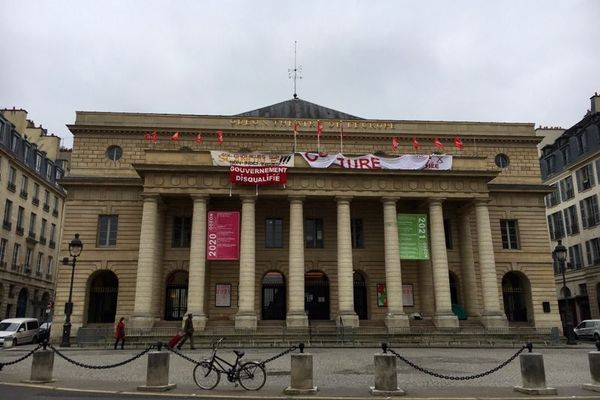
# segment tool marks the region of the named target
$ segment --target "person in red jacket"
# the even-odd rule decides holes
[[[116,327],[115,332],[115,336],[116,340],[114,344],[114,348],[116,351],[119,340],[121,341],[121,350],[125,349],[124,348],[125,330],[124,317],[121,317]]]

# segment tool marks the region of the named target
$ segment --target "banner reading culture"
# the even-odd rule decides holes
[[[426,214],[398,214],[397,217],[399,246],[401,259],[424,260],[429,259],[427,216]]]
[[[451,170],[453,160],[452,155],[426,155],[408,154],[395,157],[380,157],[372,154],[356,157],[347,157],[340,153],[332,155],[307,152],[300,154],[312,168],[327,168],[333,165],[337,165],[343,168],[356,169],[380,169],[403,170]]]

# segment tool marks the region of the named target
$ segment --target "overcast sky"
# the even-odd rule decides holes
[[[294,41],[298,41],[298,64],[303,66],[303,79],[298,81],[298,97],[363,118],[425,120],[531,122],[537,125],[570,127],[579,120],[590,106],[589,96],[600,89],[600,0],[484,1],[330,1],[222,1],[66,1],[0,0],[2,15],[0,26],[0,108],[25,108],[31,120],[65,139],[63,144],[70,148],[72,141],[66,125],[74,122],[76,110],[231,115],[293,98],[293,81],[288,78],[288,70],[294,66]]]

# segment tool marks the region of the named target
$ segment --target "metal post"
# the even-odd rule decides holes
[[[65,305],[65,321],[63,327],[63,331],[62,340],[60,346],[63,347],[70,347],[71,321],[71,316],[73,307],[72,300],[72,294],[74,277],[74,273],[76,262],[76,256],[73,257],[70,285],[68,301]]]
[[[561,266],[561,270],[563,285],[563,290],[565,302],[565,335],[567,339],[566,344],[571,345],[576,345],[577,342],[574,336],[573,326],[570,309],[569,302],[570,294],[567,298],[568,289],[566,285],[566,279],[565,274],[566,264],[564,260],[559,260]]]

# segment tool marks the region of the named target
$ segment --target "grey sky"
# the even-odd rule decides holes
[[[35,123],[66,139],[64,145],[71,146],[71,136],[65,125],[74,122],[76,110],[232,115],[292,98],[294,84],[288,78],[288,69],[293,67],[294,40],[298,40],[298,63],[303,66],[303,78],[298,84],[299,98],[365,118],[386,119],[534,122],[538,125],[570,127],[580,119],[589,107],[589,97],[600,88],[600,46],[597,25],[600,15],[600,0],[486,1],[313,1],[124,1],[29,1],[1,0],[0,107],[26,108]]]

